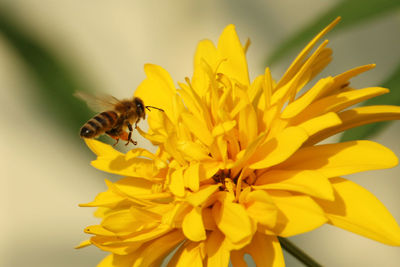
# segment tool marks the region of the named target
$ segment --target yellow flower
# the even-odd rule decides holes
[[[244,266],[243,254],[250,254],[258,266],[283,266],[284,262],[277,236],[287,237],[307,232],[327,223],[389,245],[400,245],[400,228],[384,205],[365,189],[341,176],[363,171],[394,167],[399,161],[389,149],[370,141],[357,141],[329,144],[318,144],[321,140],[347,129],[368,123],[400,118],[400,106],[376,106],[348,108],[356,103],[388,92],[386,88],[376,87],[357,89],[350,87],[351,78],[374,67],[370,65],[355,68],[341,74],[320,79],[302,94],[304,88],[331,60],[332,52],[325,41],[309,56],[310,52],[317,42],[337,23],[338,18],[314,38],[302,51],[279,81],[272,80],[269,68],[250,83],[245,55],[248,45],[242,46],[233,25],[226,26],[216,47],[210,40],[200,41],[195,54],[193,77],[176,87],[167,71],[156,65],[145,65],[146,78],[137,89],[135,95],[149,105],[163,108],[165,112],[148,112],[149,131],[145,132],[138,128],[139,133],[158,147],[156,154],[138,147],[124,154],[107,145],[95,140],[86,140],[87,145],[98,157],[91,164],[100,170],[126,177],[114,183],[107,181],[108,191],[99,194],[94,201],[80,206],[98,207],[95,215],[102,219],[101,224],[87,227],[84,232],[94,235],[79,247],[91,244],[111,253],[98,266],[155,266],[160,264],[166,255],[174,251],[169,266],[227,266],[230,260],[234,266]]]

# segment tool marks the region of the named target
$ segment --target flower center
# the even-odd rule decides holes
[[[242,174],[243,170],[242,170],[237,174],[233,177],[232,175],[232,171],[229,169],[222,169],[224,170],[220,170],[215,174],[213,175],[212,179],[217,183],[222,184],[219,188],[220,191],[231,191],[235,192],[237,190],[241,191],[245,188],[252,184],[253,184],[256,179],[256,175],[253,171],[249,172],[246,172],[246,174]]]

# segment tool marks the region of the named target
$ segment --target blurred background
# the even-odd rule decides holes
[[[0,201],[3,214],[0,223],[0,266],[11,267],[28,266],[94,266],[106,255],[95,247],[73,250],[79,242],[89,237],[82,232],[85,226],[99,223],[89,208],[79,208],[77,204],[91,201],[98,192],[105,190],[104,179],[116,179],[91,167],[89,163],[94,157],[78,136],[80,126],[94,114],[84,104],[73,98],[72,93],[77,90],[108,93],[118,97],[129,97],[144,78],[143,65],[147,63],[159,64],[168,70],[176,83],[192,73],[192,59],[197,42],[205,37],[216,42],[225,25],[234,24],[243,43],[249,37],[252,42],[248,54],[250,74],[252,78],[263,72],[266,65],[271,66],[274,79],[279,79],[294,57],[310,38],[337,16],[342,15],[343,21],[327,36],[334,51],[334,60],[321,76],[335,75],[357,66],[372,63],[378,64],[375,69],[353,80],[354,87],[387,86],[393,91],[390,95],[373,100],[377,103],[400,104],[400,1],[384,0],[321,1],[317,0],[251,1],[240,0],[146,1],[66,0],[62,1],[42,0],[0,0],[0,68],[1,182]],[[400,248],[387,246],[330,226],[325,226],[311,232],[290,239],[324,266],[398,266],[400,259]],[[348,177],[365,187],[377,196],[400,223],[400,167],[388,170],[368,172]],[[347,133],[343,140],[358,138],[375,140],[387,146],[400,156],[400,144],[398,140],[400,123],[396,122],[385,126],[379,125]],[[286,266],[303,266],[297,261],[285,253]]]

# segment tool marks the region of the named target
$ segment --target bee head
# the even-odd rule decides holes
[[[143,102],[140,98],[136,97],[134,99],[134,103],[136,107],[136,111],[139,118],[145,119],[145,107]]]

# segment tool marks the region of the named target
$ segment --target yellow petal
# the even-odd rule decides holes
[[[94,235],[98,236],[102,236],[115,237],[116,235],[115,233],[110,231],[106,229],[100,225],[93,225],[85,228],[84,231],[85,233]],[[92,243],[89,240],[90,244]]]
[[[302,123],[298,125],[297,126],[305,130],[308,136],[311,136],[316,134],[320,132],[338,125],[342,124],[342,122],[337,114],[333,112],[330,112],[323,115],[316,117],[313,118]]]
[[[178,83],[182,90],[178,90],[178,92],[182,99],[185,106],[189,112],[190,113],[194,115],[199,119],[201,119],[203,110],[202,109],[202,104],[201,102],[199,103],[198,99],[192,96],[191,91],[192,93],[192,88],[191,88],[186,84],[182,83]]]
[[[147,229],[143,231],[138,231],[132,235],[130,237],[123,240],[125,242],[129,245],[129,243],[137,243],[135,242],[141,243],[145,242],[150,241],[150,242],[166,234],[167,233],[171,233],[171,229],[168,225],[162,224],[159,225],[159,226],[152,229],[150,231]]]
[[[154,240],[148,242],[130,256],[135,259],[134,263],[133,263],[132,267],[147,266],[159,266],[162,262],[166,255],[168,255],[178,244],[184,240],[184,236],[180,231],[176,230]]]
[[[220,72],[225,74],[232,79],[238,81],[241,85],[249,86],[249,78],[248,74],[247,63],[244,50],[237,35],[234,25],[228,25],[224,30],[221,35],[218,42],[218,51],[221,58],[226,59],[221,65],[219,71]]]
[[[239,134],[239,141],[242,148],[246,148],[251,142],[257,138],[258,130],[258,125],[257,116],[255,111],[252,105],[248,104],[239,114],[239,120],[238,124]]]
[[[141,98],[146,105],[154,106],[163,109],[164,111],[171,120],[175,117],[173,113],[173,101],[176,91],[174,83],[168,72],[166,70],[159,66],[151,64],[147,64],[143,67],[147,77],[138,87],[135,92],[135,96]],[[148,115],[152,117],[152,114],[157,112],[149,112]]]
[[[240,243],[247,239],[248,237],[252,235],[253,231],[251,223],[245,209],[242,205],[228,201],[224,201],[223,203],[219,202],[215,203],[212,210],[215,221],[218,227],[232,243]]]
[[[194,62],[194,70],[193,74],[192,81],[193,88],[197,94],[201,97],[203,97],[208,89],[208,85],[210,81],[208,75],[203,66],[205,62],[211,66],[213,70],[216,68],[218,63],[221,60],[218,54],[217,50],[214,45],[210,40],[202,40],[198,45],[195,53]]]
[[[180,168],[180,169],[173,171],[172,170],[170,181],[169,188],[174,195],[181,197],[183,197],[185,193],[184,187],[183,168]]]
[[[322,70],[326,68],[327,65],[331,62],[333,58],[332,59],[333,50],[330,48],[325,48],[321,53],[321,54],[315,62],[310,66],[311,72],[310,79],[308,80],[313,80]]]
[[[257,267],[285,267],[284,259],[281,247],[278,239],[274,236],[265,235],[260,233],[256,233],[253,238],[252,242],[244,248],[240,250],[231,252],[231,259],[233,267],[246,267],[247,265],[243,258],[245,254],[251,255]]]
[[[82,241],[79,245],[74,248],[77,249],[78,249],[89,246],[93,243],[90,242],[90,240],[84,240],[86,241]]]
[[[321,141],[328,137],[340,132],[363,125],[375,122],[391,120],[400,120],[400,106],[395,106],[383,105],[381,106],[368,106],[360,107],[344,111],[338,114],[342,121],[341,125],[323,131],[313,136],[307,141],[305,145],[312,145]]]
[[[203,260],[205,256],[205,246],[204,242],[196,243],[198,242],[185,242],[178,250],[174,255],[170,261],[169,261],[167,266],[170,267],[185,267],[189,266],[198,267],[203,267]]]
[[[360,186],[348,180],[341,178],[333,178],[331,181],[335,191],[335,200],[331,201],[315,200],[324,210],[331,224],[344,229],[377,241],[383,243],[396,246],[400,246],[400,228],[391,214],[379,200],[372,194]]]
[[[132,212],[128,209],[129,210],[124,210],[112,213],[104,218],[101,225],[107,230],[116,233],[120,235],[124,235],[138,231],[143,229],[144,225],[143,218],[136,218]],[[157,221],[152,221],[153,225]]]
[[[200,190],[194,193],[190,193],[186,198],[186,201],[195,207],[198,206],[202,205],[212,194],[218,190],[220,185],[218,184],[214,184],[212,185],[206,185],[201,187]]]
[[[92,166],[100,170],[111,173],[118,174],[124,176],[135,176],[148,178],[152,177],[158,172],[154,161],[149,159],[141,158],[132,158],[135,152],[127,153],[126,155],[116,150],[109,145],[100,142],[96,140],[90,139],[85,139],[86,142],[91,150],[98,156],[97,159],[91,162]],[[138,153],[141,151],[147,155],[152,154],[149,152],[143,152],[142,150],[138,150]]]
[[[128,177],[121,179],[114,183],[113,184],[119,191],[128,196],[135,197],[137,197],[141,195],[145,195],[153,193],[152,188],[154,184],[154,183],[144,179],[131,177]]]
[[[262,190],[257,190],[250,192],[244,196],[240,203],[244,204],[248,215],[259,223],[264,225],[269,228],[273,228],[275,226],[277,218],[277,208],[274,204],[273,200],[268,194],[268,193]],[[243,191],[240,197],[242,198]]]
[[[227,121],[219,124],[214,127],[212,131],[212,135],[215,137],[222,135],[232,130],[236,125],[236,121],[232,120],[234,121]]]
[[[297,171],[277,170],[273,170],[265,173],[256,179],[256,185],[252,188],[259,189],[265,189],[286,190],[291,191],[298,192],[319,198],[330,200],[334,199],[333,189],[327,177],[323,176],[322,174],[317,171],[301,170]]]
[[[279,236],[287,237],[307,232],[316,229],[328,221],[324,213],[324,212],[312,198],[302,195],[291,195],[283,192],[278,195],[279,192],[273,191],[267,192],[270,194],[279,210],[277,224],[272,230]]]
[[[265,134],[261,134],[247,146],[245,150],[240,151],[237,156],[237,160],[235,161],[233,166],[231,166],[232,172],[232,176],[234,177],[241,171],[243,167],[251,157],[257,150],[259,146],[265,139],[267,135],[267,133],[263,133]]]
[[[217,231],[212,231],[209,235],[206,242],[207,260],[207,265],[205,266],[209,266],[228,267],[229,261],[230,252],[227,247],[225,242],[224,241],[225,237],[224,236],[220,231],[216,230]]]
[[[199,189],[200,182],[199,171],[200,173],[199,166],[201,164],[197,163],[193,163],[195,164],[192,164],[185,170],[184,175],[184,181],[185,187],[189,188],[192,192],[197,192]]]
[[[146,149],[142,148],[136,148],[131,150],[130,150],[125,154],[126,160],[129,160],[133,158],[140,157],[144,157],[152,159],[157,159],[157,156]]]
[[[150,130],[148,134],[154,138],[160,138],[164,137],[164,139],[176,131],[176,127],[168,117],[165,112],[153,112],[151,116],[149,116],[147,120]]]
[[[116,193],[111,190],[107,190],[109,191],[99,193],[96,197],[94,201],[85,204],[81,204],[78,206],[83,207],[113,207],[115,206],[122,201],[126,199],[126,198]]]
[[[335,82],[333,86],[322,95],[319,97],[325,97],[330,95],[334,93],[338,90],[349,84],[349,80],[354,77],[358,75],[375,67],[375,64],[367,64],[369,65],[360,66],[347,71],[334,77]]]
[[[194,161],[211,160],[212,158],[208,155],[209,153],[206,147],[197,143],[189,141],[182,141],[184,140],[177,142],[177,146],[176,149],[181,152],[184,158],[189,161]]]
[[[367,88],[345,92],[338,93],[321,99],[309,105],[301,114],[301,119],[310,118],[314,117],[314,116],[328,112],[337,112],[355,104],[376,96],[378,96],[389,92],[389,90],[385,88],[379,87],[371,87]]]
[[[205,120],[200,120],[193,115],[185,112],[181,114],[181,117],[183,122],[190,131],[202,142],[207,146],[211,145],[213,141],[213,137],[207,126],[204,121]]]
[[[121,256],[121,255],[110,254],[101,261],[97,266],[98,267],[131,267],[134,260],[133,258],[128,255]]]
[[[91,165],[96,168],[105,172],[117,174],[123,176],[130,176],[141,177],[150,179],[156,175],[158,171],[153,160],[142,158],[135,158],[130,160],[126,160],[124,156],[119,156],[115,158],[110,158],[107,156],[105,157],[99,157],[95,160],[91,162]]]
[[[294,100],[297,93],[313,78],[313,66],[319,62],[321,58],[325,57],[326,46],[329,41],[325,40],[304,63],[295,74],[292,79],[288,81],[285,85],[281,86],[279,82],[277,86],[274,93],[271,99],[273,104],[278,104],[281,109],[286,101],[292,102]]]
[[[280,163],[285,160],[289,157],[300,148],[304,141],[307,140],[308,136],[304,130],[300,128],[296,127],[290,127],[283,130],[277,137],[270,140],[265,143],[259,147],[253,156],[250,160],[250,168],[255,169],[260,169],[269,167]]]
[[[94,153],[98,156],[106,156],[110,158],[115,158],[123,154],[115,149],[110,145],[103,143],[94,139],[84,139],[84,140],[87,145],[92,151]]]
[[[206,234],[202,218],[202,212],[201,208],[197,207],[194,207],[184,218],[182,224],[182,230],[186,237],[190,240],[196,242],[207,239],[206,238]]]
[[[222,162],[212,161],[205,161],[199,166],[200,168],[200,181],[203,181],[209,179],[218,172],[219,169],[224,168],[224,166]]]
[[[340,17],[338,17],[313,38],[311,42],[304,48],[296,58],[282,77],[278,84],[277,83],[277,87],[280,87],[288,82],[298,71],[304,62],[304,58],[305,59],[307,55],[319,40],[327,33],[340,21]]]
[[[254,109],[256,110],[259,106],[260,109],[264,109],[265,105],[265,101],[266,100],[261,97],[262,96],[264,92],[264,88],[263,88],[265,81],[265,76],[263,75],[258,75],[253,81],[247,91],[247,93]]]
[[[330,86],[333,84],[333,79],[332,77],[328,77],[320,80],[310,89],[300,97],[296,100],[288,105],[284,110],[281,115],[282,118],[286,119],[291,118],[297,115],[305,109],[319,96]]]
[[[366,141],[355,141],[333,144],[320,145],[301,149],[284,163],[277,167],[277,169],[288,170],[315,170],[327,177],[333,177],[342,175],[346,175],[363,171],[390,168],[396,166],[398,162],[397,158],[394,153],[387,148],[375,142],[364,140]]]
[[[111,252],[115,254],[122,255],[127,255],[131,253],[140,247],[140,243],[135,243],[137,244],[122,242],[122,238],[117,236],[113,237],[93,236],[91,239],[92,244],[93,244],[101,249],[105,251]]]

